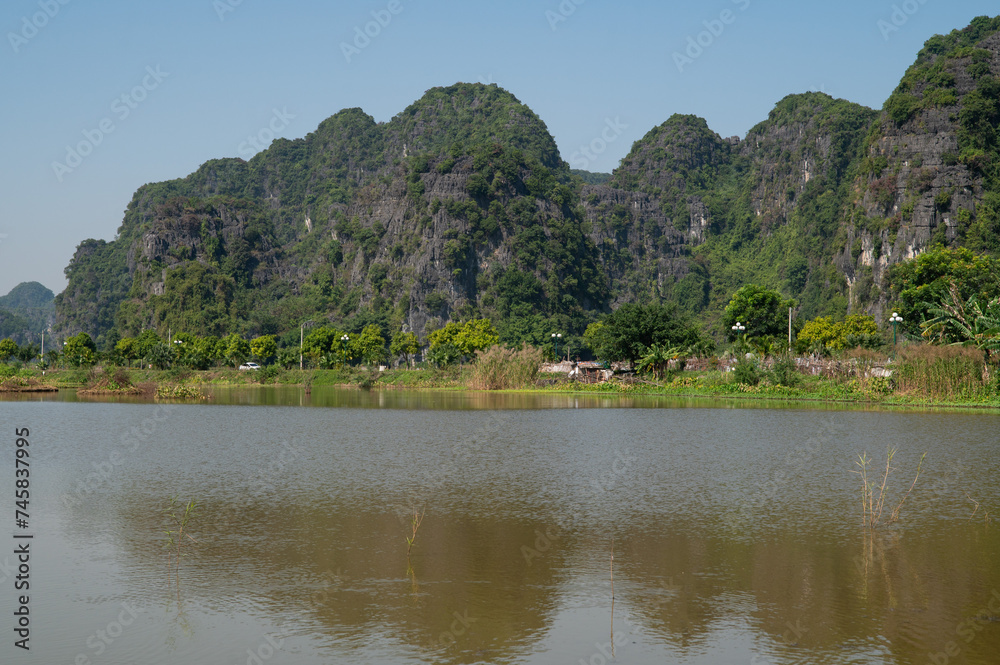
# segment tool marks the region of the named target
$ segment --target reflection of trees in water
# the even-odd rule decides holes
[[[486,491],[470,496],[458,515],[429,508],[407,566],[406,537],[411,534],[410,520],[388,512],[372,512],[360,496],[315,497],[275,493],[243,503],[234,497],[206,497],[197,536],[201,543],[184,565],[182,601],[232,614],[243,608],[281,624],[281,637],[317,635],[333,650],[374,640],[398,644],[447,663],[515,661],[555,625],[555,614],[570,586],[610,582],[608,539],[597,524],[540,520],[537,508],[497,504]],[[843,647],[876,640],[904,663],[955,639],[955,628],[970,610],[987,604],[992,589],[1000,589],[1000,570],[987,558],[1000,547],[1000,533],[977,520],[929,521],[930,531],[901,527],[844,536],[841,529],[772,529],[756,540],[706,536],[704,521],[682,522],[677,517],[654,528],[614,527],[615,630],[631,627],[683,654],[693,654],[717,641],[721,631],[744,625],[764,647],[791,658],[797,652],[844,654]],[[128,499],[114,504],[117,543],[130,584],[146,584],[145,595],[163,594],[162,504],[170,488],[160,487],[131,488]],[[988,653],[998,642],[984,630],[969,648]],[[194,629],[178,605],[175,636]],[[527,562],[524,547],[539,552]]]
[[[418,542],[407,557],[407,541],[412,526],[391,513],[371,514],[329,505],[298,505],[291,498],[271,503],[231,504],[205,499],[199,524],[197,551],[185,562],[183,591],[176,618],[178,627],[191,626],[181,611],[184,601],[217,607],[251,605],[281,626],[285,637],[309,625],[308,635],[324,634],[332,647],[345,640],[388,639],[454,663],[513,660],[518,650],[528,647],[550,626],[561,582],[568,574],[563,560],[572,547],[572,539],[565,536],[528,565],[520,548],[536,542],[538,525],[520,518],[491,518],[487,523],[428,511],[419,531]],[[121,545],[136,566],[163,568],[162,549],[153,551],[127,534],[162,531],[162,523],[155,507],[162,499],[134,497],[119,509],[128,528],[121,535]],[[487,514],[489,498],[469,497],[469,511]]]
[[[774,650],[780,653],[844,653],[844,646],[877,638],[880,645],[888,643],[895,656],[906,663],[955,638],[955,629],[970,604],[987,602],[990,589],[1000,588],[1000,569],[987,563],[981,536],[957,521],[935,534],[859,531],[858,541],[825,540],[817,534],[779,533],[762,542],[740,542],[675,533],[624,539],[621,556],[616,557],[616,575],[621,589],[630,589],[629,607],[659,640],[685,651],[705,646],[716,629],[750,617],[751,627],[768,637]]]

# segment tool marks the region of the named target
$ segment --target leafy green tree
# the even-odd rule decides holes
[[[415,333],[411,332],[400,332],[394,334],[390,347],[390,353],[392,357],[398,358],[401,356],[406,356],[408,365],[413,355],[420,351],[420,344],[419,339]]]
[[[612,341],[611,331],[601,320],[588,325],[584,333],[583,340],[585,345],[592,350],[597,357],[607,360],[608,356],[605,354],[611,351]]]
[[[796,350],[800,353],[809,352],[825,356],[827,349],[836,349],[843,337],[843,324],[834,322],[832,316],[825,316],[816,318],[805,323],[796,337]]]
[[[843,348],[855,348],[859,347],[871,349],[876,349],[885,343],[873,316],[860,314],[852,314],[847,316],[843,324],[844,344]]]
[[[374,324],[369,324],[364,328],[360,334],[351,340],[351,345],[357,356],[363,359],[366,364],[371,365],[375,365],[382,361],[385,357],[385,340],[379,327]]]
[[[0,340],[0,362],[5,362],[11,357],[16,355],[19,349],[18,345],[12,340],[8,338]]]
[[[428,334],[429,349],[432,353],[435,348],[447,344],[453,346],[457,350],[456,338],[461,331],[462,326],[458,323],[450,321],[443,327]]]
[[[957,286],[958,301],[965,302],[975,295],[985,302],[1000,296],[1000,259],[986,255],[978,255],[965,248],[947,249],[937,246],[911,260],[894,265],[889,271],[889,281],[893,290],[898,296],[898,312],[904,318],[900,328],[912,334],[922,334],[922,324],[937,316],[929,311],[942,305],[949,297],[952,283]]]
[[[39,345],[30,343],[20,346],[20,347],[15,355],[21,363],[28,363],[38,356],[40,349]]]
[[[162,341],[150,347],[145,358],[155,369],[163,370],[169,368],[175,359],[175,350],[168,344]]]
[[[236,333],[232,333],[222,340],[225,349],[224,356],[227,363],[232,365],[237,368],[241,365],[245,363],[251,352],[250,345],[243,337]]]
[[[250,343],[251,354],[263,363],[277,354],[277,341],[275,335],[265,335],[254,338]]]
[[[152,347],[164,341],[157,335],[155,331],[147,329],[141,332],[136,339],[135,351],[138,358],[147,358]]]
[[[495,328],[489,319],[477,319],[466,322],[455,336],[454,342],[461,352],[470,357],[480,350],[485,351],[499,342],[499,337]]]
[[[75,336],[67,338],[64,345],[64,356],[70,364],[77,367],[91,364],[95,361],[96,353],[96,346],[90,336],[85,332],[81,332]]]
[[[459,352],[459,356],[471,356],[478,350],[486,350],[499,342],[499,336],[489,319],[477,319],[462,323],[450,322],[440,329],[432,332],[428,336],[430,347],[429,351],[433,352],[435,348],[445,345],[451,345]]]
[[[341,339],[345,334],[343,331],[333,327],[325,326],[320,326],[312,329],[303,341],[303,354],[316,362],[320,357],[332,353],[340,352],[343,343]]]
[[[460,350],[455,345],[450,342],[445,341],[437,344],[431,347],[428,352],[428,360],[438,367],[444,367],[458,361],[462,354]]]
[[[128,367],[131,367],[131,362],[141,357],[138,351],[138,347],[137,340],[132,337],[123,337],[115,344],[115,349],[119,356],[126,361]]]
[[[225,345],[221,339],[212,335],[205,335],[197,338],[194,343],[196,349],[198,353],[203,355],[207,360],[207,367],[225,360]]]
[[[626,361],[635,362],[642,358],[653,345],[688,348],[702,341],[700,333],[681,316],[674,304],[654,304],[646,305],[626,303],[597,323],[589,325],[584,335],[585,342],[598,357],[606,361]]]
[[[788,313],[789,307],[794,307],[795,300],[785,299],[779,292],[753,284],[747,284],[736,291],[724,311],[722,322],[727,339],[731,341],[737,338],[738,332],[731,329],[739,321],[746,329],[745,334],[749,337],[769,336],[780,337],[787,331]]]
[[[805,323],[796,338],[796,350],[801,353],[807,351],[826,356],[826,351],[836,351],[855,346],[864,346],[868,348],[881,345],[882,340],[875,319],[869,315],[851,314],[842,322],[834,322],[831,316],[819,317]]]
[[[299,350],[296,348],[288,347],[279,350],[277,354],[277,364],[286,369],[291,369],[298,366],[299,360]]]
[[[206,370],[217,360],[218,348],[218,340],[212,336],[200,337],[182,332],[175,337],[176,357],[177,362],[196,370]]]

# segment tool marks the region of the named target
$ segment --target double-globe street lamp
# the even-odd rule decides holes
[[[893,344],[894,348],[896,347],[897,337],[897,325],[903,321],[902,317],[896,312],[893,312],[890,321],[893,325]]]
[[[342,362],[342,366],[346,365],[347,345],[350,339],[348,335],[344,334],[340,339],[341,344]]]
[[[559,340],[561,339],[562,335],[557,333],[550,334],[554,342],[555,346],[555,358],[558,363],[559,358],[558,347]]]

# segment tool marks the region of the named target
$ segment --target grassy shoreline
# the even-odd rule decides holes
[[[733,382],[731,378],[717,371],[697,372],[679,372],[663,381],[631,380],[586,384],[570,381],[561,375],[541,375],[535,386],[489,392],[538,394],[651,396],[743,401],[747,400],[901,407],[1000,409],[1000,395],[970,397],[938,397],[887,390],[884,385],[807,375],[800,376],[795,387],[763,383],[753,386]],[[248,387],[282,386],[306,388],[317,387],[361,388],[379,390],[429,390],[455,392],[482,392],[469,387],[470,366],[457,367],[389,370],[379,373],[351,367],[328,370],[269,369],[262,371],[241,371],[225,368],[202,371],[179,369],[166,370],[124,369],[132,386],[144,387],[143,393],[165,397],[194,397],[200,393],[200,388],[241,386]],[[86,389],[94,380],[90,369],[64,369],[45,372],[22,370],[18,375],[60,389]],[[130,394],[124,386],[122,391],[102,390],[101,395]]]

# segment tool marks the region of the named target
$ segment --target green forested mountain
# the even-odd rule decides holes
[[[115,241],[84,240],[67,269],[69,287],[57,297],[58,325],[65,334],[84,330],[105,342],[149,328],[205,334],[290,334],[302,321],[335,321],[350,329],[377,322],[387,333],[405,327],[423,335],[450,318],[491,317],[505,342],[540,342],[555,330],[578,336],[590,321],[624,302],[671,301],[711,327],[733,291],[752,281],[797,298],[802,318],[862,310],[879,315],[892,299],[886,269],[937,242],[997,252],[1000,197],[997,125],[1000,118],[1000,19],[979,18],[964,30],[930,39],[881,112],[816,92],[789,96],[743,138],[720,138],[700,117],[675,115],[640,139],[611,176],[570,171],[543,122],[512,95],[494,85],[463,84],[433,89],[390,121],[379,124],[359,109],[342,110],[299,141],[279,140],[250,160],[212,160],[184,179],[144,185],[133,196]]]
[[[23,282],[14,287],[6,296],[0,296],[0,338],[12,338],[19,343],[36,343],[40,341],[41,335],[55,319],[54,293],[38,282]]]

